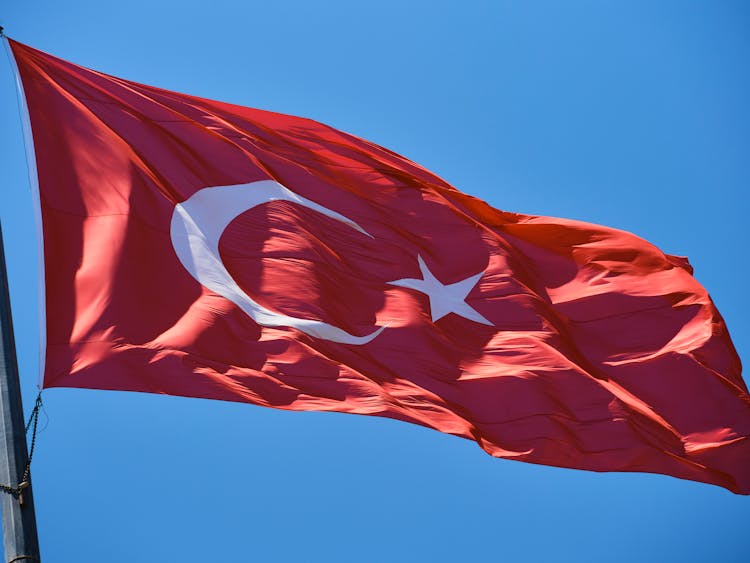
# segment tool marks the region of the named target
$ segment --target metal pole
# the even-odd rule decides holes
[[[1,341],[0,354],[0,454],[0,483],[15,487],[21,483],[28,463],[27,446],[14,337],[13,332],[9,293],[1,226],[0,227],[0,337]],[[5,549],[5,562],[23,563],[40,561],[35,515],[31,485],[30,484],[17,495],[0,492],[2,503],[3,538]]]

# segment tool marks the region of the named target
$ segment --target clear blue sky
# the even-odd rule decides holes
[[[429,168],[459,188],[505,210],[575,218],[628,230],[652,241],[670,254],[687,255],[723,314],[742,359],[750,352],[747,242],[750,177],[750,10],[748,2],[467,2],[229,2],[5,0],[0,15],[8,36],[76,63],[144,83],[244,105],[310,117],[382,144]],[[748,561],[750,499],[711,486],[648,474],[599,474],[492,459],[469,441],[391,420],[329,413],[292,413],[239,404],[119,392],[53,389],[45,391],[46,415],[33,470],[41,548],[46,562],[367,561],[680,561]],[[33,217],[11,69],[4,57],[0,61],[0,201],[26,407],[32,405],[37,378],[36,293]]]

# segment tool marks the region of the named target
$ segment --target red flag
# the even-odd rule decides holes
[[[384,148],[313,121],[174,93],[91,71],[11,41],[28,105],[37,163],[44,237],[47,341],[44,385],[126,390],[237,401],[292,410],[337,411],[397,418],[474,440],[493,456],[543,464],[600,471],[648,471],[716,484],[742,494],[750,494],[750,398],[725,324],[685,259],[671,256],[632,234],[581,222],[503,212],[458,191],[427,170]]]

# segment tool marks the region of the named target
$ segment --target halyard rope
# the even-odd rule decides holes
[[[15,486],[0,484],[0,491],[18,497],[22,492],[26,488],[30,485],[30,467],[35,448],[35,443],[36,439],[39,414],[42,406],[41,390],[37,397],[28,421],[25,428],[26,434],[32,427],[32,434],[27,463],[21,481]]]

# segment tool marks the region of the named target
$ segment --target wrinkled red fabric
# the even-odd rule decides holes
[[[291,410],[335,411],[390,417],[474,440],[493,457],[596,471],[646,471],[719,485],[737,493],[750,494],[750,400],[739,360],[721,317],[684,258],[670,256],[633,234],[584,222],[503,212],[458,191],[424,168],[382,147],[310,120],[180,94],[94,72],[11,40],[28,105],[38,168],[43,223],[46,288],[47,347],[44,386],[125,390],[236,401]],[[221,258],[242,290],[269,309],[290,316],[323,321],[359,336],[386,325],[381,334],[365,345],[342,344],[309,336],[291,327],[261,327],[233,303],[198,284],[177,258],[170,237],[170,219],[176,206],[201,189],[270,179],[358,223],[371,237],[307,207],[277,200],[240,214],[222,234]],[[484,273],[464,301],[492,324],[484,324],[454,313],[433,321],[427,294],[388,282],[422,278],[417,256],[444,285]]]

